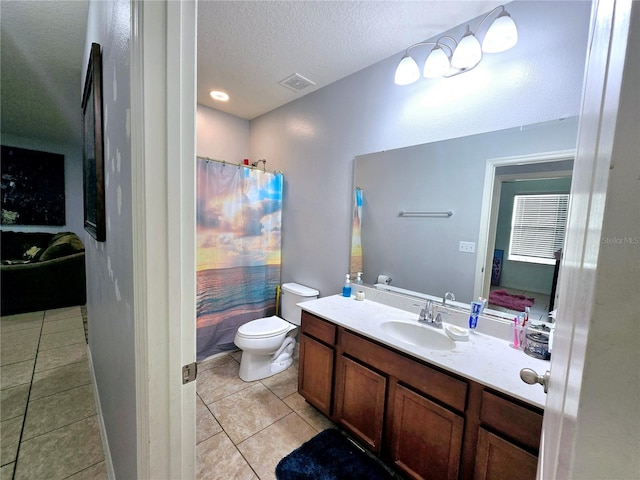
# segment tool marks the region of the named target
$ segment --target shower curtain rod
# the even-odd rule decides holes
[[[283,175],[283,172],[279,170],[266,170],[266,168],[261,168],[257,166],[249,165],[238,163],[229,162],[222,160],[215,159],[203,156],[196,156],[197,159],[204,160],[208,162],[212,161],[213,162],[221,163],[224,165],[237,166],[238,168],[243,167],[258,170],[263,170],[266,174],[266,172]],[[266,167],[266,160],[262,159],[257,162],[263,161]]]

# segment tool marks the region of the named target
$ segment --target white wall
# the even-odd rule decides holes
[[[71,231],[77,234],[82,238],[84,234],[83,185],[83,162],[82,145],[57,143],[46,140],[22,137],[10,134],[2,134],[2,145],[10,146],[64,155],[65,175],[65,208],[66,224],[62,226],[39,226],[3,225],[0,229],[5,230],[31,232],[50,232]],[[81,119],[81,111],[78,106],[78,118]]]
[[[351,197],[353,158],[357,155],[578,115],[580,105],[590,12],[590,2],[516,2],[509,5],[509,11],[518,24],[520,40],[516,48],[498,55],[488,55],[475,70],[449,79],[422,80],[410,86],[400,87],[393,84],[394,71],[401,54],[383,61],[251,121],[251,155],[268,158],[268,167],[284,171],[285,181],[283,211],[283,282],[293,281],[318,288],[322,296],[337,293],[349,268]]]
[[[96,242],[89,234],[85,234],[87,273],[87,300],[89,343],[111,456],[116,478],[135,478],[137,473],[135,351],[132,266],[133,262],[131,189],[130,90],[129,38],[131,26],[130,1],[119,0],[110,2],[92,1],[90,5],[83,65],[88,64],[88,56],[91,43],[96,42],[102,46],[103,82],[104,158],[105,164],[106,242]]]
[[[250,125],[248,121],[198,104],[197,111],[197,134],[196,155],[234,163],[242,163],[243,159],[249,158]]]

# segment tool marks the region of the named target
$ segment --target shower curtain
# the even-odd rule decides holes
[[[363,192],[361,188],[355,186],[354,193],[353,215],[352,232],[351,261],[350,271],[353,279],[358,272],[363,272],[363,263],[361,237],[361,230],[362,208],[363,200],[362,196]]]
[[[239,326],[254,319],[275,314],[276,290],[280,282],[281,252],[281,216],[283,177],[280,172],[273,173],[215,161],[198,159],[197,164],[197,355],[198,362],[216,353],[235,349],[234,336]]]

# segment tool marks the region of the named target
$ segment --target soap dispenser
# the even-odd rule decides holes
[[[362,277],[362,272],[357,272],[357,277],[354,282],[357,285],[361,285],[363,284]]]
[[[351,297],[351,289],[350,274],[346,274],[346,278],[345,283],[342,290],[342,296],[345,297]]]

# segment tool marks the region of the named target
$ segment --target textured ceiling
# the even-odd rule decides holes
[[[428,1],[200,1],[198,5],[198,103],[247,119],[251,119],[402,51],[410,44],[429,38],[491,10],[500,2],[479,0],[465,1],[444,0]],[[89,0],[4,1],[0,3],[1,35],[0,54],[1,133],[42,141],[63,143],[81,141],[81,77],[86,66],[82,65]],[[313,81],[316,85],[297,93],[277,83],[295,72]],[[224,89],[232,98],[224,104],[213,101],[207,93],[214,88]]]
[[[10,134],[31,139],[61,143],[81,141],[81,90],[82,66],[89,0],[68,1],[4,1],[0,3],[1,30],[0,57],[1,128],[2,134]]]
[[[493,1],[436,1],[205,1],[198,4],[198,103],[247,119],[251,119],[402,51],[411,44],[427,39],[489,11],[501,3]],[[297,93],[277,83],[294,73],[298,73],[317,84]],[[212,89],[222,89],[232,97],[227,103],[215,102],[207,94]]]

